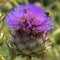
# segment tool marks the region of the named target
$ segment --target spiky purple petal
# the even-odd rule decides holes
[[[47,16],[45,12],[47,12],[41,7],[39,7],[33,4],[28,4],[24,5],[20,5],[19,7],[14,8],[14,10],[13,10],[10,12],[9,12],[7,17],[6,18],[5,22],[7,26],[10,26],[8,27],[12,30],[19,30],[23,29],[25,31],[27,29],[34,31],[38,30],[36,31],[41,32],[46,32],[52,30],[52,18]]]

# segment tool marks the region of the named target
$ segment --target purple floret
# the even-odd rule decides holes
[[[27,28],[28,30],[29,28],[29,32],[34,31],[42,32],[46,32],[52,30],[52,18],[46,15],[46,11],[41,7],[39,7],[33,4],[28,4],[24,5],[20,5],[19,7],[13,8],[15,9],[8,13],[8,14],[5,21],[6,25],[9,26],[10,29],[13,30],[19,30],[23,29],[25,32]]]

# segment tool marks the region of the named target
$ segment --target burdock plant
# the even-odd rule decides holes
[[[11,33],[13,37],[13,40],[7,44],[10,44],[11,48],[10,46],[10,49],[12,52],[11,56],[14,52],[16,55],[20,55],[29,57],[30,60],[31,60],[31,57],[41,57],[45,55],[46,48],[46,44],[45,44],[47,40],[47,38],[50,34],[50,32],[51,32],[53,28],[52,23],[52,19],[45,10],[41,7],[39,7],[33,4],[23,4],[15,8],[10,12],[8,14],[5,20],[5,24],[9,27],[10,30],[16,32],[14,33],[15,34]]]

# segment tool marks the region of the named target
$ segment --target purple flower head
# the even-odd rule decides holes
[[[38,33],[39,31],[39,33],[43,32],[47,32],[52,30],[52,18],[48,16],[47,15],[45,10],[41,7],[39,7],[33,4],[28,4],[24,5],[20,5],[20,6],[15,8],[10,12],[9,12],[7,17],[6,18],[5,22],[7,26],[10,26],[8,27],[12,30],[21,30],[28,33],[35,33],[33,32]]]

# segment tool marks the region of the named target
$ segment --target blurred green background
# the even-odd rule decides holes
[[[52,47],[48,47],[50,49],[48,50],[48,57],[50,58],[46,60],[60,60],[60,0],[0,0],[0,60],[9,60],[10,59],[10,53],[7,44],[6,44],[6,40],[8,40],[12,38],[12,37],[9,32],[6,26],[5,27],[4,20],[7,14],[10,10],[12,10],[14,7],[19,6],[20,4],[27,4],[28,3],[36,4],[37,6],[41,6],[44,7],[44,9],[46,9],[47,12],[49,12],[50,14],[53,17],[54,23],[53,25],[54,25],[54,31],[52,32],[52,35],[50,39],[51,42],[52,44]],[[21,56],[15,58],[15,60],[25,60],[25,59],[21,58]],[[33,60],[38,60],[37,58],[33,58]],[[40,60],[40,59],[39,60]]]

